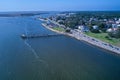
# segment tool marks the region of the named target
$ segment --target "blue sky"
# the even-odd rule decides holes
[[[70,11],[68,10],[77,11],[86,11],[103,10],[101,11],[105,10],[109,10],[107,11],[114,10],[120,10],[120,0],[1,0],[0,3],[0,11]]]

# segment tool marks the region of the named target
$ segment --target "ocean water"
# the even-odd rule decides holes
[[[27,17],[23,16],[25,17],[0,17],[0,80],[120,80],[120,56],[115,54],[111,52],[106,51],[86,43],[67,36],[48,37],[29,39],[23,40],[20,36],[23,34],[31,35],[34,34],[54,34],[54,32],[52,32],[46,29],[41,25],[41,21],[35,19],[35,16],[31,16]],[[45,16],[44,14],[40,16]]]

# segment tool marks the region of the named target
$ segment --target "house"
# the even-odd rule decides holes
[[[97,25],[93,25],[95,26],[92,26],[91,32],[95,33],[99,33],[100,31],[98,26]]]
[[[82,25],[77,27],[79,28],[78,29],[82,31],[83,32],[88,32],[89,30],[90,29],[86,26]]]
[[[109,33],[113,31],[112,28],[108,28],[110,29],[107,29],[106,33],[107,32]]]
[[[96,30],[99,30],[99,27],[96,25],[95,24],[92,28]]]
[[[112,28],[107,29],[107,32],[117,31],[118,29],[119,27],[120,29],[120,23],[119,25],[113,24],[112,23]]]
[[[59,20],[57,21],[59,24],[63,24],[64,22],[64,20]]]
[[[71,28],[67,27],[66,30],[66,32],[71,33]]]
[[[117,30],[117,25],[116,24],[112,24],[112,28],[114,31]]]

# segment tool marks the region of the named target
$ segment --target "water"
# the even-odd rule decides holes
[[[28,35],[35,34],[53,33],[55,33],[48,30],[41,26],[41,22],[37,20],[33,17],[1,17],[0,20],[0,80],[120,80],[120,57],[119,55],[115,55],[112,53],[95,47],[88,44],[84,42],[79,41],[73,38],[65,36],[40,38],[23,40],[21,39],[20,35],[24,33]]]

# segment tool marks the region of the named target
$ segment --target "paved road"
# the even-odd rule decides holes
[[[72,33],[74,37],[80,40],[83,40],[87,42],[97,46],[103,48],[107,50],[109,50],[116,53],[120,54],[120,48],[116,46],[110,44],[97,39],[86,35],[84,34],[79,30],[72,30]]]

